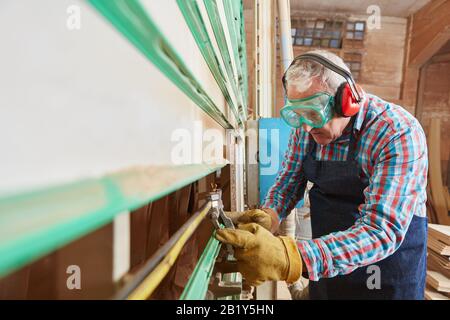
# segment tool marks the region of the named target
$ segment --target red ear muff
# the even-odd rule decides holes
[[[351,117],[358,113],[360,106],[356,99],[353,95],[348,83],[344,82],[339,87],[336,93],[335,98],[335,110],[338,115],[345,117]]]

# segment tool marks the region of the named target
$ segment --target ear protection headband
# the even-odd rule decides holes
[[[298,60],[311,60],[320,64],[326,68],[344,77],[346,81],[340,85],[334,97],[335,112],[339,115],[345,117],[350,117],[358,113],[363,99],[363,95],[359,88],[356,84],[350,72],[340,67],[331,61],[318,54],[312,53],[306,53],[296,57],[291,64],[291,66]],[[284,86],[286,87],[285,74],[282,80]]]

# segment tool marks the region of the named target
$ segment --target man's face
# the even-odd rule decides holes
[[[350,120],[350,118],[339,117],[335,115],[332,120],[328,122],[321,128],[314,128],[306,124],[301,125],[305,131],[311,134],[316,143],[322,145],[326,145],[339,138]],[[314,78],[310,87],[307,91],[303,92],[297,92],[296,87],[288,84],[287,91],[287,97],[291,100],[305,98],[313,95],[319,92],[325,91],[323,87],[318,80]]]

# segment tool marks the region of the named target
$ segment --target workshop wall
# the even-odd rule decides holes
[[[427,132],[429,128],[431,119],[434,118],[440,119],[441,123],[441,150],[442,172],[443,183],[448,185],[447,178],[448,174],[450,147],[450,65],[450,61],[445,62],[433,63],[427,67],[425,74],[423,98],[422,103],[420,119],[425,131]]]
[[[367,92],[377,95],[386,100],[400,105],[415,116],[416,110],[416,101],[418,93],[419,67],[413,64],[430,51],[430,55],[427,60],[420,62],[425,63],[434,55],[450,55],[450,41],[441,48],[435,45],[436,41],[441,45],[445,35],[444,29],[450,24],[450,3],[446,1],[432,1],[409,17],[394,17],[382,16],[380,28],[374,29],[366,28],[362,45],[356,46],[352,43],[344,40],[340,49],[324,48],[333,52],[345,59],[348,54],[356,53],[361,55],[361,71],[358,81]],[[424,81],[423,98],[420,108],[421,115],[417,115],[426,131],[428,130],[430,119],[434,117],[440,118],[442,131],[441,155],[444,184],[448,179],[449,173],[450,113],[450,64],[447,58],[447,62],[443,61],[428,65]],[[367,21],[368,16],[362,15],[292,10],[291,14],[293,23],[296,18],[307,19],[317,19],[351,21]],[[279,111],[284,104],[284,94],[281,83],[282,74],[280,60],[280,44],[277,40],[277,49],[276,100],[273,116],[279,118]],[[246,20],[247,48],[253,48],[256,40],[254,34],[254,1],[244,1]],[[254,72],[249,72],[249,96],[250,106],[254,106]],[[294,56],[318,48],[313,46],[302,46],[294,45]],[[254,70],[254,54],[252,50],[248,50],[249,70]],[[430,25],[430,21],[437,22]]]

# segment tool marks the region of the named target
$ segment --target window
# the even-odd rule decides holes
[[[347,22],[346,33],[346,39],[355,40],[364,40],[365,22],[363,21],[359,21],[355,22]]]
[[[351,72],[355,81],[357,81],[360,76],[361,69],[362,63],[362,54],[357,52],[345,52],[344,55],[344,60]]]
[[[341,48],[342,44],[342,34],[344,22],[342,21],[337,21],[321,19],[310,20],[302,19],[298,19],[292,18],[292,27],[291,32],[293,45],[298,46],[310,46],[328,48]]]

